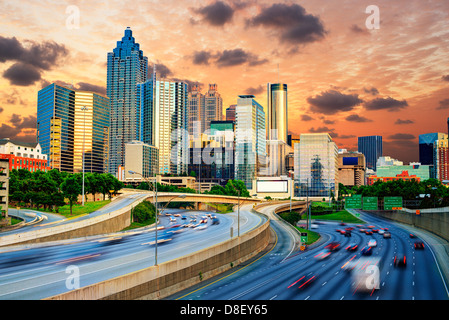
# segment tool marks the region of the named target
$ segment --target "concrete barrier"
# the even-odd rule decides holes
[[[188,255],[122,276],[48,298],[47,300],[117,300],[125,300],[148,299],[155,300],[163,298],[223,272],[253,257],[266,248],[270,240],[270,221],[268,220],[260,226],[238,237],[235,237],[224,242],[192,254]]]

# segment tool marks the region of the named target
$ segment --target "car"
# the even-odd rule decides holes
[[[355,243],[350,243],[346,248],[347,251],[356,251],[358,247],[359,246]]]
[[[176,218],[172,217],[170,217],[170,222],[176,222]]]
[[[367,256],[368,256],[372,254],[372,247],[364,247],[363,249],[362,247],[361,254]]]
[[[218,218],[214,217],[213,219],[212,217],[212,225],[216,225],[220,224],[220,220]]]
[[[365,234],[367,235],[371,235],[374,233],[371,231],[366,231]]]
[[[342,222],[338,224],[341,226],[345,226],[347,224],[343,222]]]
[[[352,235],[350,231],[346,231],[344,235],[346,237],[351,237]]]
[[[391,233],[390,232],[386,232],[383,234],[383,238],[391,238]]]
[[[394,258],[394,266],[397,267],[406,267],[406,256],[402,254],[398,255],[397,254]]]
[[[361,228],[360,230],[359,228],[359,232],[364,233],[366,232],[366,229]]]
[[[184,220],[188,219],[187,218],[187,217],[183,215],[181,219]]]
[[[376,227],[374,225],[370,225],[366,227],[372,229]]]
[[[317,276],[316,275],[308,274],[310,275],[300,277],[300,278],[288,286],[287,289],[293,287],[293,286],[297,287],[296,286],[300,289],[303,289],[307,287],[313,283],[316,280]]]
[[[321,260],[327,258],[331,253],[331,251],[329,250],[324,250],[322,251],[316,255],[314,257],[319,260]]]
[[[329,243],[326,247],[325,245],[325,249],[328,249],[330,251],[336,251],[340,249],[340,243],[338,242],[333,242]]]
[[[355,229],[352,227],[348,227],[344,229],[347,231],[351,231]]]
[[[317,229],[318,228],[318,224],[313,223],[312,225],[311,223],[311,229]]]
[[[205,224],[195,227],[195,230],[203,230],[207,228],[207,224]]]
[[[420,250],[424,249],[424,245],[422,241],[416,241],[414,244],[415,251],[416,250]]]
[[[409,234],[410,238],[416,238],[416,235],[412,234]]]
[[[369,241],[368,244],[369,247],[373,247],[377,246],[377,241],[373,239]]]
[[[382,235],[386,232],[384,230],[380,229],[379,228],[378,232],[381,236]]]

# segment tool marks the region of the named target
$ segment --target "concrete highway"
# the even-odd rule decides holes
[[[449,300],[448,288],[435,258],[434,251],[424,239],[410,237],[410,232],[394,223],[375,218],[365,213],[361,213],[361,218],[366,222],[361,228],[354,224],[343,226],[336,222],[324,222],[314,229],[322,235],[318,243],[303,252],[297,249],[298,238],[284,228],[281,222],[272,219],[271,225],[276,235],[276,243],[269,251],[262,254],[256,260],[167,298],[185,300],[360,300]],[[380,228],[388,228],[392,238],[386,238],[377,231],[370,236],[358,229],[386,231]],[[369,240],[375,240],[377,245],[370,247],[371,255],[362,255],[362,249],[367,250]],[[346,237],[336,230],[354,227],[350,237]],[[324,248],[331,243],[340,243],[338,249],[330,252]],[[424,241],[424,250],[415,249],[414,245],[415,241]],[[396,266],[395,261],[403,261],[403,253],[406,258],[406,266]],[[346,249],[351,244],[357,246],[353,252]],[[367,266],[380,266],[370,268]]]
[[[120,232],[104,236],[99,236],[61,241],[56,243],[9,247],[0,249],[0,299],[18,300],[23,299],[41,299],[65,292],[73,289],[73,283],[68,280],[75,269],[79,274],[79,287],[83,287],[135,271],[152,266],[155,262],[155,228],[143,228],[127,232]],[[235,228],[232,235],[237,236],[237,212],[223,215],[215,214],[221,223],[213,224],[209,216],[206,223],[200,223],[201,218],[207,212],[174,210],[166,209],[161,219],[160,228],[158,232],[158,249],[157,262],[160,263],[178,258],[229,239],[231,235],[231,228]],[[240,213],[240,233],[246,233],[265,221],[263,217],[249,213],[251,206],[243,206]],[[196,228],[179,226],[185,224],[197,224]],[[174,214],[182,216],[174,218]],[[164,214],[170,213],[171,217]]]

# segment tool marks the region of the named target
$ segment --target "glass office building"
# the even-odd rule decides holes
[[[131,141],[140,139],[141,135],[140,129],[141,125],[140,110],[138,110],[136,89],[137,84],[147,81],[148,71],[148,58],[144,56],[139,44],[135,42],[135,38],[132,35],[132,30],[128,27],[125,31],[124,36],[121,41],[117,41],[117,45],[113,52],[108,53],[107,60],[107,95],[110,100],[111,115],[110,122],[110,150],[109,172],[116,176],[118,171],[119,166],[123,166],[125,158],[125,144]]]
[[[294,164],[295,196],[302,197],[328,197],[333,194],[336,198],[338,194],[338,148],[328,133],[310,133],[310,134],[300,134],[300,142],[295,144],[294,153]]]
[[[362,137],[358,137],[358,151],[365,155],[366,163],[366,167],[375,171],[377,167],[377,159],[383,155],[383,151],[382,136],[366,136]]]
[[[288,136],[288,119],[287,88],[287,84],[278,83],[274,84],[268,83],[267,88],[267,94],[268,100],[267,109],[268,121],[267,125],[268,133],[268,140],[280,140],[287,144]]]
[[[156,147],[159,151],[158,163],[159,163],[158,174],[172,174],[179,175],[187,172],[188,161],[189,141],[187,121],[188,121],[188,110],[187,106],[188,88],[188,83],[164,80],[155,80],[154,76],[153,79],[137,85],[139,111],[140,113],[142,129],[141,138],[144,143]]]
[[[446,136],[447,138],[447,134],[443,133],[426,133],[428,134],[423,134],[419,135],[419,162],[423,165],[433,165],[434,163],[434,142],[438,140],[443,140]]]
[[[266,163],[266,140],[265,113],[262,106],[254,100],[254,95],[240,95],[237,102],[235,117],[236,118],[235,127],[235,179],[242,180],[245,184],[247,188],[252,189],[252,181],[257,177],[260,167]]]
[[[42,153],[47,155],[48,165],[52,169],[56,168],[60,171],[69,172],[73,172],[74,142],[75,101],[75,91],[69,88],[54,84],[52,84],[38,91],[37,112],[37,142],[41,145]]]
[[[67,172],[82,172],[83,146],[84,144],[85,172],[96,172],[101,173],[106,172],[107,166],[109,139],[109,99],[105,96],[92,92],[76,90],[55,84],[51,84],[38,92],[37,115],[37,142],[41,145],[42,153],[47,155],[48,165],[51,169]]]

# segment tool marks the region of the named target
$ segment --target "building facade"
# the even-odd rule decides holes
[[[117,45],[113,52],[109,52],[107,58],[107,95],[110,100],[110,143],[109,148],[110,154],[108,171],[116,177],[119,165],[124,165],[125,155],[125,143],[135,140],[139,140],[141,136],[140,127],[140,111],[137,102],[136,88],[138,83],[142,83],[147,80],[148,72],[148,58],[144,56],[139,44],[132,35],[132,30],[128,27],[125,31],[121,41],[117,41]]]
[[[287,144],[288,140],[288,109],[287,88],[287,84],[278,83],[274,84],[268,83],[267,88],[267,95],[268,99],[267,104],[267,140],[277,140],[282,141]]]
[[[201,111],[201,117],[202,127],[204,127],[203,132],[210,130],[211,121],[220,121],[223,119],[223,115],[222,98],[218,91],[218,87],[217,84],[209,84],[209,88],[208,92],[204,96],[204,107]]]
[[[248,189],[252,189],[252,182],[257,176],[260,169],[266,162],[266,140],[265,113],[262,106],[254,99],[254,95],[240,95],[237,101],[236,112],[235,143],[235,178],[244,182]]]
[[[125,144],[125,166],[124,175],[125,179],[135,177],[128,172],[133,171],[142,174],[145,178],[149,177],[153,177],[158,174],[159,166],[158,159],[159,153],[157,148],[151,145],[145,143],[141,141],[133,141]]]
[[[334,195],[336,199],[338,195],[338,148],[328,133],[309,133],[300,135],[300,143],[295,144],[294,153],[294,163],[295,196],[302,197],[330,197]]]
[[[365,155],[366,167],[375,171],[377,167],[377,159],[383,155],[383,151],[382,136],[365,136],[363,137],[358,137],[358,151]]]
[[[5,159],[9,160],[9,169],[25,169],[31,172],[34,172],[39,170],[44,172],[50,170],[48,166],[47,156],[41,152],[41,146],[37,143],[27,143],[12,141],[9,139],[0,139],[0,159]]]
[[[434,161],[433,166],[435,174],[435,178],[446,184],[449,184],[449,144],[448,139],[446,134],[445,139],[437,140],[434,143]]]
[[[346,186],[360,186],[365,185],[365,171],[366,167],[365,160],[365,156],[361,153],[349,153],[338,153],[338,182]]]
[[[226,121],[235,121],[235,111],[236,105],[234,104],[232,105],[230,105],[226,110]]]
[[[392,177],[393,176],[387,177],[379,177],[376,175],[369,176],[367,179],[367,185],[371,185],[378,181],[382,181],[383,182],[400,180],[407,181],[415,180],[420,183],[421,179],[422,178],[415,176],[417,175],[410,175],[408,171],[403,171],[403,172]]]
[[[188,123],[188,131],[190,135],[199,135],[204,132],[205,129],[203,124],[201,115],[205,112],[201,111],[204,110],[205,98],[203,94],[199,91],[199,87],[197,85],[193,85],[192,90],[188,94],[188,112],[189,116]]]
[[[9,161],[5,159],[0,159],[0,226],[6,225],[10,225],[10,220],[8,217],[9,194]]]

